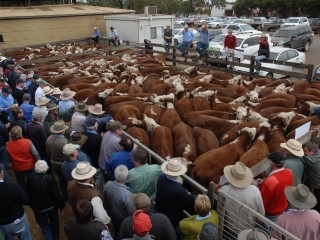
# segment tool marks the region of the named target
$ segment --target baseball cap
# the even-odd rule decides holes
[[[269,154],[268,153],[267,157],[269,160],[276,164],[284,164],[285,158],[284,154],[280,152],[274,152]]]
[[[34,78],[35,80],[40,78],[38,74],[34,74],[33,76],[33,80]]]
[[[136,234],[140,236],[147,235],[150,230],[152,226],[150,217],[145,212],[141,210],[137,210],[133,215],[133,229]]]
[[[16,84],[24,83],[24,81],[22,79],[18,79],[16,82]]]
[[[11,93],[11,91],[10,87],[6,86],[3,86],[2,88],[2,92],[7,93]]]
[[[93,127],[97,122],[97,120],[96,119],[92,117],[88,117],[85,122],[86,127]]]
[[[79,145],[77,145],[69,143],[69,144],[64,145],[63,150],[63,154],[68,155],[73,154],[75,150],[79,148]]]

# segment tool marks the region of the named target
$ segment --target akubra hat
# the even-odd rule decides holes
[[[35,105],[39,106],[43,106],[47,104],[51,101],[50,99],[44,96],[41,96],[35,104]]]
[[[308,187],[303,184],[298,184],[297,187],[290,186],[286,187],[284,192],[286,197],[290,204],[292,206],[298,209],[308,209],[312,208],[317,204],[317,200],[313,193],[309,191]]]
[[[187,172],[187,167],[182,164],[180,159],[176,158],[172,158],[162,164],[161,167],[162,171],[167,175],[172,176],[180,176]]]
[[[55,122],[54,123],[50,128],[50,131],[53,133],[61,133],[65,131],[65,130],[69,128],[67,127],[69,126],[65,125],[64,121],[60,120]]]
[[[52,89],[48,86],[44,87],[43,90],[45,95],[49,94],[53,92],[53,89]]]
[[[102,105],[98,103],[96,104],[92,106],[92,105],[88,107],[89,112],[95,115],[101,115],[105,113],[106,112],[102,110]]]
[[[256,228],[252,229],[248,229],[241,231],[238,235],[238,240],[268,240],[270,239],[267,233],[266,234],[263,230]]]
[[[79,145],[81,147],[86,141],[88,137],[86,135],[82,134],[79,132],[75,132],[74,130],[71,134],[69,140],[68,138],[68,143],[71,143]]]
[[[97,171],[95,167],[91,166],[89,162],[85,161],[82,161],[77,164],[76,168],[73,169],[71,173],[72,177],[76,180],[83,180],[91,178]]]
[[[49,102],[51,103],[48,103],[47,108],[49,111],[52,110],[58,109],[59,108],[58,105],[53,102]]]
[[[234,165],[230,165],[225,167],[224,170],[224,174],[229,183],[236,187],[240,188],[244,188],[248,186],[252,183],[253,179],[253,174],[251,170],[242,163],[240,162],[238,162]]]
[[[63,92],[58,88],[53,88],[52,96],[53,95],[59,95]]]
[[[281,143],[280,146],[281,147],[288,150],[290,152],[294,155],[300,157],[304,155],[304,150],[303,152],[302,144],[298,141],[294,139],[290,139],[285,143]]]
[[[84,112],[88,110],[88,105],[87,105],[83,102],[78,102],[75,107],[75,110],[80,112]]]
[[[68,100],[74,97],[76,93],[73,91],[72,92],[69,88],[65,88],[67,89],[64,89],[60,96],[60,99],[63,100]]]

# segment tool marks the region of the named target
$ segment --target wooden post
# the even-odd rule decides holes
[[[173,47],[172,57],[173,61],[173,66],[176,66],[176,48],[177,48],[175,44]]]
[[[250,60],[250,64],[249,79],[250,81],[253,80],[252,74],[253,76],[254,73],[254,68],[255,60],[255,56],[251,56]]]
[[[307,80],[309,83],[313,80],[312,77],[313,77],[314,65],[309,64],[308,66],[307,64],[307,69],[308,71],[307,76]]]

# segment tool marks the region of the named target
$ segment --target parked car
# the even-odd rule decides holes
[[[258,42],[260,38],[260,34],[253,34],[237,33],[239,34],[235,34],[237,40],[236,49],[241,51],[246,55],[253,55],[257,52],[259,48],[259,44]],[[224,39],[226,35],[227,34],[221,34],[221,39],[222,41],[218,44],[214,45],[214,42],[210,42],[209,45],[209,56],[214,57],[216,58],[221,56],[221,54],[216,55],[213,53],[210,54],[210,51],[223,53],[224,43]],[[272,45],[270,35],[266,33],[269,44],[270,45]],[[239,60],[241,59],[236,59]]]
[[[227,24],[222,30],[223,33],[227,33],[228,31],[228,29],[232,29],[234,33],[244,32],[249,33],[253,33],[260,34],[263,32],[254,29],[254,28],[247,24]]]
[[[223,20],[214,20],[216,21],[211,21],[207,23],[208,28],[219,28],[223,26],[224,22]]]
[[[292,27],[287,27],[278,29],[272,36],[271,38],[274,46],[280,46],[292,48],[305,51],[308,51],[313,41],[313,35],[314,35],[310,27],[311,26],[290,26]]]
[[[224,40],[227,35],[226,33],[221,33],[223,34],[219,34],[215,36],[210,40],[209,45],[212,46],[219,45],[224,42]]]
[[[253,19],[250,24],[254,29],[262,30],[262,27],[263,23],[267,22],[267,19],[264,17],[257,17],[253,18]]]
[[[191,19],[189,18],[180,18],[182,19],[178,19],[174,21],[174,25],[184,25],[186,21],[189,21]]]
[[[311,18],[310,20],[309,18],[310,26],[312,30],[315,34],[318,34],[320,29],[320,18]]]
[[[238,23],[251,24],[252,20],[250,19],[242,19],[238,18],[240,19],[236,19],[232,22],[234,23]]]
[[[276,46],[278,47],[270,47],[270,53],[269,60],[275,60],[287,62],[298,63],[305,64],[305,53],[297,51],[298,50]],[[261,62],[263,68],[264,67],[271,68],[281,70],[292,72],[295,71],[293,67],[279,64],[275,64],[271,63]],[[286,76],[284,75],[265,71],[261,70],[260,73],[261,76],[264,76],[276,78],[281,78]],[[233,68],[238,71],[247,72],[249,72],[249,68],[236,66]],[[250,60],[244,60],[240,62],[242,63],[247,64],[250,64]]]
[[[310,26],[310,25],[309,21],[307,17],[290,17],[285,20],[287,21],[280,26],[282,27],[295,26],[299,25],[303,25]]]
[[[179,31],[174,35],[174,44],[177,45],[182,42],[183,35],[182,37],[182,32],[184,29],[185,28],[181,28],[179,29],[175,29]],[[200,39],[200,33],[193,29],[192,30],[195,36],[195,38],[194,42],[198,42]]]
[[[277,19],[275,19],[270,22],[266,22],[262,24],[262,27],[263,31],[268,31],[275,30],[279,29],[281,25],[285,23],[285,19],[275,18]]]

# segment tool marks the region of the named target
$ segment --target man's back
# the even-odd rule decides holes
[[[304,169],[304,165],[300,157],[293,156],[289,156],[285,158],[284,168],[287,168],[291,170],[293,174],[294,180],[293,186],[296,186],[301,183],[303,175]]]
[[[82,149],[90,158],[94,167],[98,167],[98,163],[99,155],[101,147],[102,138],[99,134],[92,132],[88,132],[88,131],[84,133],[88,138],[84,144],[82,145]]]
[[[105,164],[108,160],[109,157],[112,153],[117,152],[121,150],[119,143],[120,139],[120,137],[114,133],[108,131],[103,137],[101,144],[101,147],[99,157],[99,167],[104,170]]]

